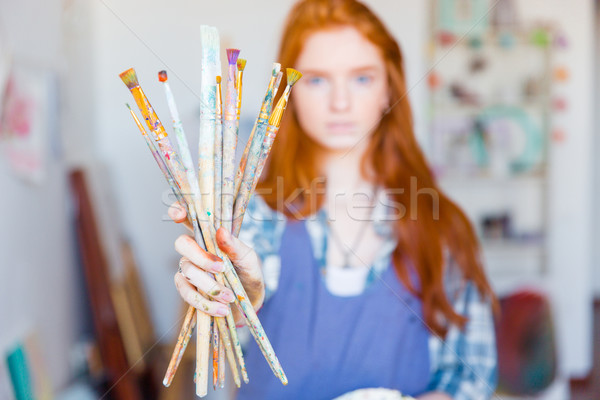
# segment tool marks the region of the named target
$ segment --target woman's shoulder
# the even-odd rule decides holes
[[[246,229],[250,227],[263,226],[266,224],[275,224],[278,222],[285,222],[286,218],[284,214],[271,208],[261,195],[255,194],[250,199],[247,206],[242,225],[242,230]]]
[[[460,266],[453,255],[446,249],[444,252],[443,281],[445,292],[448,299],[451,302],[455,301],[458,296],[466,287],[466,278]]]
[[[254,248],[260,254],[262,249],[264,253],[274,250],[274,243],[278,243],[287,219],[284,214],[272,209],[260,195],[253,195],[248,204],[240,232],[239,238],[248,245]]]
[[[448,301],[456,308],[463,308],[471,303],[485,303],[487,299],[480,293],[475,282],[466,277],[463,269],[459,264],[454,256],[446,249],[444,257],[443,284]]]

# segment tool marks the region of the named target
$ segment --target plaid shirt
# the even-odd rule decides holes
[[[456,400],[477,400],[490,398],[494,391],[497,379],[495,331],[490,303],[482,301],[476,288],[473,284],[462,279],[460,270],[448,256],[445,271],[445,285],[447,296],[458,313],[467,317],[468,321],[462,331],[455,325],[451,325],[445,338],[430,334],[429,345],[431,376],[428,390],[445,392]],[[277,289],[280,270],[280,262],[279,251],[281,239],[286,223],[286,216],[271,209],[260,196],[253,196],[248,206],[239,238],[254,249],[261,260],[266,289],[266,301]],[[373,214],[376,232],[385,238],[385,243],[371,267],[367,278],[366,287],[380,276],[390,264],[390,257],[397,243],[387,222],[382,221],[381,207],[376,207]],[[325,210],[321,208],[313,218],[306,219],[306,225],[310,238],[315,258],[321,266],[325,265],[328,236],[327,216]]]

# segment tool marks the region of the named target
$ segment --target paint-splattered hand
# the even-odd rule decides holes
[[[210,274],[222,272],[224,265],[220,258],[202,249],[193,238],[187,235],[182,235],[175,240],[175,249],[182,257],[180,264],[180,270],[175,275],[175,285],[182,298],[192,306],[214,316],[224,316],[228,309],[227,304],[235,299],[232,291],[216,282]],[[260,260],[255,251],[233,236],[225,228],[220,228],[217,232],[217,243],[219,247],[231,260],[252,304],[257,311],[264,301],[265,289]],[[186,210],[176,203],[168,211],[170,217],[177,223],[183,223],[190,228],[187,218]],[[243,319],[233,307],[236,323]]]

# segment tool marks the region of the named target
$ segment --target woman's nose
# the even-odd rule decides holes
[[[331,110],[336,112],[345,111],[349,110],[351,105],[350,92],[348,87],[345,82],[335,82],[332,86],[330,105]]]

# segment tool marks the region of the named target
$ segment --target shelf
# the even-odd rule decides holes
[[[498,252],[503,254],[533,254],[537,252],[542,253],[544,245],[543,238],[533,239],[525,239],[521,240],[517,239],[481,239],[480,242],[483,249],[489,252]]]
[[[484,104],[473,105],[457,103],[457,101],[439,102],[435,102],[430,105],[431,107],[430,112],[433,114],[461,113],[462,114],[477,114],[489,108],[496,107],[516,107],[529,110],[539,108],[539,112],[543,113],[547,112],[548,105],[547,100],[538,102],[534,101],[499,102],[489,101],[485,101]]]
[[[487,189],[498,186],[505,190],[507,186],[524,185],[526,186],[537,185],[543,188],[547,184],[547,180],[542,171],[538,171],[535,173],[530,173],[514,175],[504,177],[487,175],[479,174],[481,175],[449,174],[440,176],[437,180],[439,184],[442,188],[469,187],[479,187],[483,186]]]
[[[491,276],[499,276],[508,275],[513,276],[541,274],[543,270],[544,256],[545,251],[544,244],[539,242],[520,242],[503,240],[501,241],[486,241],[482,242],[482,250],[485,268]]]

